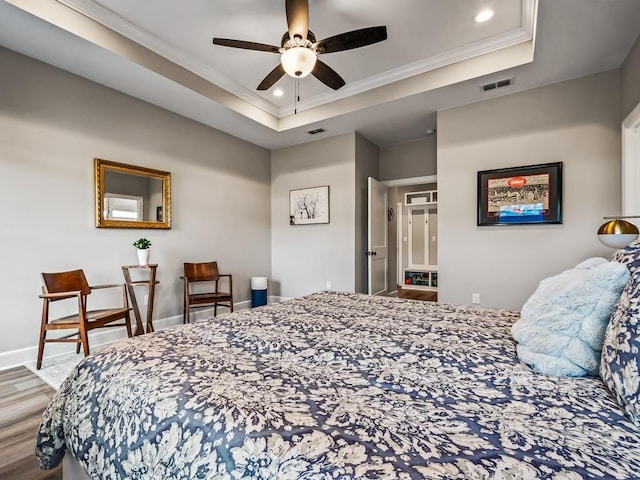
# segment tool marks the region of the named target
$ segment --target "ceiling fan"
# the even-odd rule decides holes
[[[317,41],[315,35],[309,29],[309,11],[308,0],[285,0],[286,14],[288,29],[283,35],[280,47],[254,42],[221,38],[213,38],[214,44],[223,46],[281,54],[281,62],[261,81],[256,90],[267,90],[277,82],[285,73],[295,78],[302,78],[310,74],[332,89],[337,90],[346,84],[343,78],[333,69],[317,58],[319,54],[333,53],[357,48],[373,44],[387,39],[387,33],[386,26],[380,26],[364,28],[343,33]]]

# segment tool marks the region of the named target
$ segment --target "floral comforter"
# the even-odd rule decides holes
[[[509,331],[517,312],[365,296],[351,293],[322,292],[281,304],[244,311],[119,342],[86,358],[65,382],[44,413],[38,433],[36,452],[43,469],[58,465],[66,451],[76,458],[92,479],[482,479],[527,479],[640,478],[640,432],[627,420],[600,379],[549,378],[535,373],[518,362]]]

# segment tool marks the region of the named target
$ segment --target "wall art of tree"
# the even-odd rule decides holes
[[[323,214],[322,205],[322,200],[320,192],[309,193],[301,194],[295,198],[295,218],[303,220],[306,219],[313,219],[318,218]]]

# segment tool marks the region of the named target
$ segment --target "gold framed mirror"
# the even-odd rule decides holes
[[[171,174],[168,172],[95,158],[94,165],[96,227],[103,228],[171,229]]]

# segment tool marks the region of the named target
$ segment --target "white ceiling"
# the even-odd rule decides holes
[[[436,111],[534,87],[619,67],[640,32],[640,0],[503,0],[310,0],[310,27],[318,39],[369,26],[387,25],[387,41],[354,50],[320,56],[346,80],[346,86],[335,92],[311,77],[300,80],[300,100],[294,115],[294,80],[285,76],[266,92],[256,92],[255,87],[279,61],[278,55],[212,45],[213,36],[277,45],[286,29],[284,0],[85,0],[0,0],[0,45],[38,59],[268,148],[278,148],[355,130],[380,146],[421,139],[426,129],[436,127]],[[480,93],[480,84],[513,76],[514,84],[498,91]],[[496,11],[492,21],[476,25],[472,17],[487,6]],[[328,132],[312,137],[305,132],[323,126]],[[280,99],[271,94],[277,86],[286,92]]]

